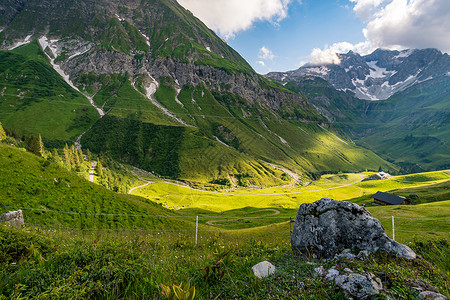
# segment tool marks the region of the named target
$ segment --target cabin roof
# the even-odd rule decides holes
[[[377,193],[372,196],[372,198],[389,204],[396,205],[400,205],[404,200],[405,202],[406,198],[401,196],[398,196],[384,192],[382,192],[378,191]]]

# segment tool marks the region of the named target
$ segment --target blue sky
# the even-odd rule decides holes
[[[309,62],[309,56],[313,48],[323,48],[328,45],[343,41],[347,41],[354,44],[364,41],[362,30],[364,26],[363,22],[356,17],[347,0],[327,0],[323,1],[311,0],[304,0],[301,4],[295,1],[289,8],[289,16],[276,24],[266,21],[256,21],[250,29],[237,33],[234,38],[228,38],[228,43],[242,55],[260,73],[266,73],[270,71],[283,71],[296,69],[301,63]],[[264,46],[272,51],[275,57],[271,59],[262,59],[258,57],[259,51]],[[260,65],[259,61],[264,62],[265,66]]]
[[[271,71],[283,71],[297,69],[302,63],[340,63],[339,57],[335,53],[345,53],[352,50],[361,54],[367,54],[378,48],[401,50],[411,48],[436,48],[444,52],[450,53],[450,0],[176,0],[222,37],[248,61],[257,72],[264,74]]]

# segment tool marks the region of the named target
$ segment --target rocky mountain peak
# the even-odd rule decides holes
[[[399,51],[395,50],[378,49],[368,55],[362,56],[352,51],[345,54],[340,54],[341,62],[337,65],[305,65],[294,71],[281,73],[271,73],[267,74],[268,77],[286,83],[290,81],[295,81],[299,78],[306,76],[315,76],[329,81],[336,89],[344,91],[352,91],[359,99],[374,100],[383,100],[388,98],[397,92],[402,91],[418,83],[442,76],[448,76],[450,73],[450,57],[437,49],[411,49]]]

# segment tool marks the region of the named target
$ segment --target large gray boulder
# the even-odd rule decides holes
[[[383,250],[394,255],[411,259],[415,259],[416,255],[409,247],[394,241],[386,235],[380,221],[372,217],[366,209],[354,203],[324,198],[313,203],[302,204],[299,209],[296,218],[295,223],[291,237],[291,245],[294,253],[304,253],[313,254],[327,258],[332,257],[346,249],[359,250],[357,251],[365,250],[371,252],[375,252],[379,250]]]
[[[24,225],[24,220],[22,210],[17,210],[19,211],[11,211],[4,214],[0,215],[0,223],[6,222],[5,223],[11,226],[18,227],[18,228]]]

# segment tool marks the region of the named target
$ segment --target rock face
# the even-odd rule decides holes
[[[17,210],[19,211],[11,211],[4,214],[0,215],[0,222],[6,222],[8,225],[16,227],[22,227],[20,226],[24,225],[24,221],[23,214],[21,210]]]
[[[375,277],[372,273],[368,273],[358,274],[353,273],[349,275],[341,275],[336,277],[335,280],[336,285],[338,286],[351,296],[357,299],[369,299],[378,294],[382,289],[382,284],[380,279]]]
[[[258,277],[259,278],[263,278],[267,277],[275,272],[276,268],[274,265],[267,261],[264,261],[253,266],[252,268],[254,275]]]
[[[385,233],[380,221],[372,217],[365,208],[353,203],[324,198],[311,204],[307,203],[301,205],[298,211],[295,223],[291,237],[291,245],[294,253],[306,253],[315,254],[321,257],[331,258],[345,249],[373,251],[383,250],[394,255],[411,259],[416,259],[416,254],[408,247],[392,240]]]

